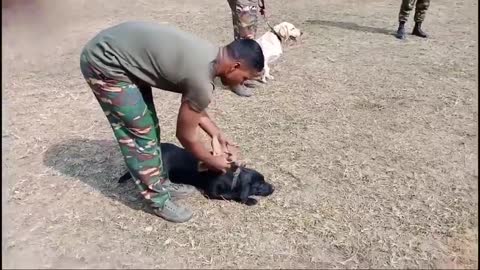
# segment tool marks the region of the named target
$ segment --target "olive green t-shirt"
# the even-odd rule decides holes
[[[86,44],[82,52],[90,64],[97,68],[108,78],[129,82],[136,81],[164,90],[180,93],[187,99],[195,110],[202,111],[209,105],[214,87],[213,80],[215,76],[213,67],[219,48],[206,41],[191,34],[171,26],[149,22],[134,22],[122,23],[102,31]]]

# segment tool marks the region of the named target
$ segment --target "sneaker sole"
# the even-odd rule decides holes
[[[154,212],[156,213],[155,214],[161,218],[170,222],[177,223],[183,223],[188,221],[193,217],[193,213],[192,213],[188,216],[182,219],[174,219],[166,217],[159,213]]]

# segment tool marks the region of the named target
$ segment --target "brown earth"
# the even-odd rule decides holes
[[[123,171],[123,162],[104,115],[79,72],[79,53],[84,43],[102,28],[127,20],[138,19],[172,23],[218,44],[225,44],[232,39],[231,17],[226,1],[189,0],[181,1],[146,1],[51,0],[47,1],[2,1],[3,100],[2,153],[4,209],[2,245],[3,268],[396,268],[476,268],[478,264],[478,177],[477,10],[478,0],[433,0],[424,27],[432,36],[426,40],[411,36],[403,43],[393,38],[400,1],[355,0],[267,0],[271,22],[290,21],[306,33],[301,41],[286,48],[283,56],[273,67],[274,82],[259,87],[253,98],[238,98],[225,91],[218,91],[209,111],[224,130],[241,146],[243,155],[277,187],[276,193],[252,207],[221,201],[208,201],[199,194],[185,202],[195,213],[194,220],[184,224],[170,224],[144,210],[132,183],[120,187],[115,180]],[[178,143],[174,136],[179,95],[155,91],[164,142]]]

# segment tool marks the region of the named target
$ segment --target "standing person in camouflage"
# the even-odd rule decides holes
[[[399,26],[397,32],[395,36],[400,39],[405,39],[406,37],[405,28],[405,24],[408,19],[410,13],[415,4],[415,14],[414,18],[415,24],[412,34],[423,38],[427,38],[427,34],[423,31],[421,27],[426,15],[426,11],[428,10],[430,4],[430,0],[402,0],[402,2],[399,14]]]
[[[232,0],[228,0],[229,5],[231,10],[234,34],[234,39],[255,39],[258,25],[258,14],[259,10],[263,15],[263,5],[259,5],[259,1],[263,2],[263,0]],[[250,89],[246,88],[245,84],[232,87],[232,91],[236,93],[241,96],[249,97],[253,94]],[[254,85],[250,83],[247,87],[254,87]]]
[[[214,88],[213,79],[218,76],[226,86],[237,85],[255,76],[263,69],[264,59],[261,47],[254,40],[238,40],[219,48],[202,39],[173,27],[159,24],[143,22],[125,22],[102,31],[86,44],[81,54],[80,67],[84,77],[94,93],[112,128],[128,169],[141,193],[158,216],[173,222],[185,222],[193,216],[191,211],[177,204],[175,200],[194,192],[194,187],[170,182],[167,171],[163,168],[160,147],[160,128],[153,100],[152,87],[182,94],[181,103],[177,119],[176,135],[182,145],[210,169],[223,173],[230,168],[230,163],[225,156],[214,156],[208,152],[200,142],[196,132],[200,128],[213,138],[218,138],[224,148],[230,143],[205,111],[211,101]]]

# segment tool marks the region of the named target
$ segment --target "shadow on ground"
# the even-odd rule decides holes
[[[392,35],[395,33],[390,30],[391,29],[386,29],[374,27],[358,25],[358,24],[350,22],[333,21],[323,20],[306,20],[305,22],[309,24],[316,25],[339,28],[349,30],[364,32],[374,33],[379,34]]]
[[[137,210],[142,210],[151,213],[150,208],[145,206],[143,198],[139,193],[132,181],[123,181],[119,184],[119,180],[126,172],[126,170],[123,158],[120,153],[117,143],[113,141],[102,140],[74,139],[53,145],[46,152],[43,160],[45,165],[56,170],[65,175],[78,179],[99,191],[105,196],[119,201],[130,208]],[[197,161],[192,154],[180,147],[170,143],[161,143],[161,148],[163,163],[163,168],[167,170],[171,181],[175,183],[181,183],[194,186],[201,192],[206,188],[203,181],[196,181],[201,178],[197,169]],[[257,203],[256,199],[250,198],[247,205],[253,205]],[[207,199],[209,197],[204,194]]]
[[[99,191],[105,196],[114,199],[135,210],[143,210],[149,212],[143,203],[142,197],[138,192],[136,187],[132,181],[120,184],[118,182],[118,178],[126,172],[124,162],[119,149],[118,145],[115,141],[103,140],[73,139],[53,145],[45,152],[43,161],[45,165],[63,174],[73,178],[78,179]]]

